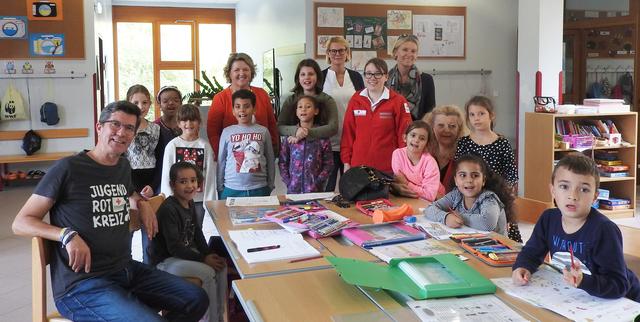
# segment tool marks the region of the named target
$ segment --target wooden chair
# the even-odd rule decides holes
[[[59,312],[53,312],[47,316],[47,266],[50,262],[49,251],[49,241],[39,237],[33,237],[32,240],[32,321],[37,322],[54,321],[58,322],[65,321],[70,321],[60,316]]]
[[[520,197],[516,197],[514,204],[514,211],[517,216],[518,222],[526,222],[535,224],[543,211],[554,206],[550,203],[548,203],[532,199]]]

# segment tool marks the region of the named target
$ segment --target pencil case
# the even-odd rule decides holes
[[[491,266],[499,267],[512,266],[521,250],[510,246],[495,238],[487,237],[478,237],[476,238],[468,238],[460,240],[460,246],[467,252],[471,254],[483,262]]]
[[[362,201],[356,201],[356,209],[368,216],[372,216],[374,211],[378,209],[387,209],[394,206],[388,199],[381,198],[379,199],[370,200]]]

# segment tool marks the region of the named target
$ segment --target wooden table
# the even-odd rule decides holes
[[[392,321],[386,314],[355,286],[345,283],[333,269],[320,270],[232,281],[233,288],[251,321],[355,321],[369,322],[374,321]],[[386,293],[380,295],[380,300],[393,301]]]
[[[219,201],[206,201],[209,212],[226,248],[229,252],[236,268],[242,278],[250,278],[311,270],[320,269],[326,269],[331,267],[330,263],[323,258],[309,260],[292,263],[288,260],[282,260],[251,264],[247,263],[242,257],[229,235],[229,230],[248,229],[264,230],[269,229],[277,229],[281,227],[274,223],[270,223],[250,225],[234,226],[229,217],[227,207],[224,200]],[[305,240],[313,247],[317,249],[324,256],[329,256],[333,255],[330,251],[325,248],[321,243],[311,237],[305,236]]]

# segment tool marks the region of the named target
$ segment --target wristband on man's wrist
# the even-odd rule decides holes
[[[69,229],[68,227],[63,227],[60,232],[59,235],[59,241],[62,242],[63,237],[65,234]]]
[[[63,249],[78,233],[78,232],[67,227],[63,234],[60,241],[62,244]]]

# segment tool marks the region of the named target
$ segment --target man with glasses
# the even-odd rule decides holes
[[[52,241],[51,262],[52,287],[56,306],[64,317],[77,321],[98,320],[121,321],[162,321],[157,309],[165,309],[171,312],[165,317],[170,320],[196,321],[203,316],[208,306],[207,296],[202,289],[180,278],[132,260],[129,227],[130,211],[138,208],[150,239],[157,233],[157,222],[147,203],[135,192],[131,178],[131,170],[127,159],[122,156],[133,139],[141,117],[138,107],[126,101],[110,103],[102,112],[96,126],[97,144],[91,151],[84,151],[56,162],[42,179],[16,217],[12,227],[15,234],[26,236],[38,236]],[[50,224],[42,220],[50,212]]]

